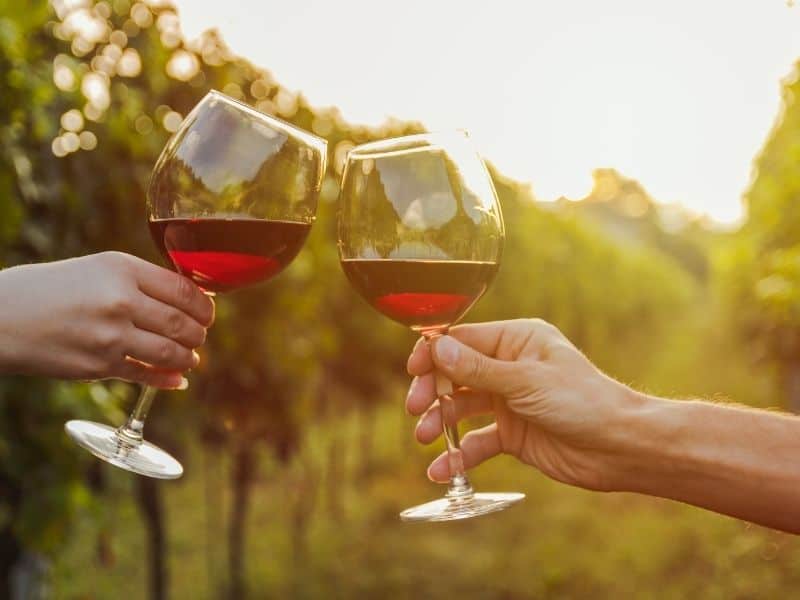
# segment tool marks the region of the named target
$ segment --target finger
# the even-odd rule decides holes
[[[491,358],[458,341],[453,337],[447,335],[433,340],[433,358],[436,368],[453,382],[459,385],[496,393],[503,395],[508,394],[519,388],[524,378],[523,365],[515,361],[505,361]]]
[[[214,318],[214,304],[209,297],[202,292],[199,287],[186,277],[144,261],[135,261],[139,289],[147,295],[155,299],[177,308],[188,314],[203,326],[210,326]]]
[[[170,339],[141,329],[133,329],[126,339],[126,350],[125,354],[137,360],[162,369],[184,371],[194,368],[200,362],[197,353]]]
[[[134,306],[133,322],[136,327],[171,339],[188,348],[196,348],[202,345],[206,338],[206,328],[187,314],[176,308],[142,294]]]
[[[465,469],[473,468],[488,459],[501,453],[502,449],[496,423],[470,432],[462,439],[461,448]],[[447,454],[443,453],[432,462],[428,469],[428,476],[432,481],[441,483],[449,481],[450,475]]]
[[[487,356],[496,358],[504,354],[506,358],[519,356],[520,352],[524,350],[528,355],[540,356],[546,355],[548,347],[559,341],[568,341],[556,327],[541,319],[533,318],[460,325],[453,328],[447,333],[467,345]]]
[[[430,373],[429,374],[415,377],[410,386],[406,401],[406,409],[410,415],[420,415],[426,411],[432,404],[436,398],[435,383],[434,374]]]
[[[493,409],[493,402],[489,395],[469,390],[457,392],[453,395],[455,413],[452,418],[456,422],[469,417],[491,413]],[[415,436],[420,443],[429,444],[436,440],[442,434],[442,411],[438,401],[420,418],[415,431]]]
[[[411,375],[422,375],[433,370],[433,363],[430,351],[430,346],[424,338],[419,338],[407,361],[407,372]]]
[[[180,371],[176,371],[160,369],[143,363],[127,356],[115,377],[124,380],[163,389],[175,389],[182,390],[188,388],[188,382]]]

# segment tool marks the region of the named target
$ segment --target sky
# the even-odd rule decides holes
[[[581,198],[590,192],[593,168],[610,167],[640,181],[657,201],[678,203],[727,225],[743,218],[741,198],[750,180],[752,160],[760,150],[779,112],[781,79],[789,76],[800,53],[800,7],[787,6],[786,0],[671,0],[663,2],[635,0],[491,0],[404,0],[400,2],[373,0],[282,0],[177,0],[183,31],[190,39],[215,26],[234,52],[271,71],[280,84],[303,93],[314,107],[337,106],[352,123],[378,124],[389,116],[422,122],[429,130],[468,129],[482,154],[508,176],[531,184],[537,199]]]

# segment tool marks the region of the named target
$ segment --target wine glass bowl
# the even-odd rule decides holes
[[[229,291],[273,277],[296,256],[304,242],[315,216],[318,196],[326,163],[326,145],[324,140],[280,120],[261,113],[213,90],[192,111],[162,153],[155,167],[148,190],[148,214],[152,236],[161,253],[181,272],[210,293]]]
[[[180,273],[191,279],[209,295],[231,291],[275,277],[297,255],[307,236],[315,216],[318,197],[326,165],[326,141],[213,90],[196,105],[166,145],[154,167],[146,197],[150,232],[163,257]],[[66,424],[66,431],[74,441],[98,457],[124,469],[147,476],[169,479],[179,477],[183,471],[180,463],[163,450],[143,440],[143,426],[156,390],[145,385],[127,424],[117,429],[97,423],[73,420]]]
[[[449,327],[458,322],[486,291],[499,267],[504,239],[504,226],[500,207],[489,173],[464,131],[406,136],[357,146],[348,153],[342,177],[339,206],[339,250],[341,265],[354,288],[378,311],[430,339],[446,333]],[[501,510],[524,498],[521,494],[474,494],[464,471],[456,422],[445,415],[452,415],[452,384],[437,373],[437,396],[443,412],[444,431],[451,467],[451,482],[447,497],[400,513],[404,520],[440,521],[466,518]]]

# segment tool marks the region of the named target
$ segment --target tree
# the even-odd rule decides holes
[[[797,101],[800,85],[795,64],[792,74],[783,83],[782,106],[777,120],[754,165],[753,178],[745,197],[749,214],[747,222],[725,256],[726,286],[731,318],[755,359],[775,365],[779,371],[787,406],[794,411],[800,411],[800,278],[800,155],[800,105]]]

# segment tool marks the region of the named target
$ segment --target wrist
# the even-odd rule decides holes
[[[658,494],[654,486],[659,487],[677,477],[685,477],[692,468],[686,436],[687,429],[692,420],[693,407],[698,403],[690,401],[671,400],[649,395],[624,386],[623,398],[615,428],[617,433],[612,454],[609,482],[610,490]]]

